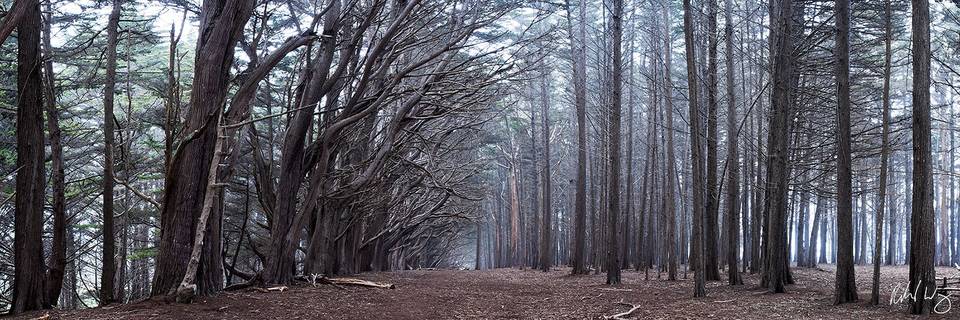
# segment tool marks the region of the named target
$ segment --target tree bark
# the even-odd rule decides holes
[[[161,234],[151,295],[158,296],[174,292],[185,274],[204,197],[217,132],[216,127],[219,121],[228,88],[235,46],[252,11],[253,1],[245,0],[205,0],[201,8],[200,21],[201,30],[197,45],[193,87],[191,91],[190,105],[183,128],[181,141],[172,158],[169,174],[165,182],[165,201],[161,215]],[[198,279],[198,294],[205,295],[218,291],[220,287],[206,285],[212,283],[222,283],[222,259],[202,259]],[[204,252],[219,254],[219,232],[207,232],[209,239],[204,240]]]
[[[585,5],[584,0],[579,0],[579,21],[575,38],[572,24],[570,0],[566,0],[567,8],[568,31],[570,35],[571,51],[571,59],[574,69],[574,102],[576,110],[577,124],[577,167],[575,205],[574,212],[575,216],[574,229],[573,259],[572,274],[584,274],[589,273],[585,266],[586,236],[586,172],[587,158],[586,107],[585,24]]]
[[[879,305],[880,301],[880,270],[883,234],[883,223],[887,188],[888,174],[889,143],[890,101],[889,95],[891,60],[891,39],[892,35],[891,26],[891,7],[890,0],[884,0],[884,34],[885,50],[884,67],[882,123],[880,176],[879,181],[877,200],[875,228],[875,238],[873,262],[874,263],[871,302],[874,305]]]
[[[99,299],[100,305],[105,305],[115,302],[114,291],[116,276],[116,252],[114,222],[114,194],[115,164],[114,152],[115,148],[115,126],[114,103],[116,84],[117,52],[119,25],[122,4],[121,0],[114,0],[112,10],[108,19],[105,75],[104,94],[104,116],[103,123],[104,145],[104,166],[102,186],[103,205],[102,210],[103,220],[103,240],[102,263]]]
[[[738,264],[739,242],[739,224],[740,202],[739,197],[740,187],[739,182],[740,170],[738,138],[739,132],[737,125],[737,109],[734,89],[733,36],[732,9],[732,0],[725,0],[725,24],[724,28],[725,44],[726,78],[727,112],[726,118],[727,126],[727,149],[726,166],[728,170],[726,174],[727,181],[726,190],[726,217],[725,225],[727,229],[727,262],[728,284],[733,285],[743,285],[739,272]]]
[[[705,182],[702,149],[701,143],[700,112],[698,105],[698,94],[699,94],[696,65],[694,61],[695,56],[694,29],[690,0],[683,0],[685,48],[687,65],[688,97],[689,111],[688,120],[690,124],[690,137],[692,180],[691,184],[693,203],[694,219],[700,223],[695,225],[694,236],[694,245],[695,251],[691,253],[696,256],[694,297],[706,297],[705,287],[707,268],[705,229],[708,225],[706,214],[706,200],[707,192]],[[668,171],[669,176],[673,173]],[[715,245],[711,242],[710,246]]]
[[[12,295],[9,312],[15,314],[33,310],[38,310],[48,305],[43,292],[45,267],[43,260],[43,208],[45,197],[45,181],[42,84],[40,63],[41,21],[39,2],[35,1],[20,0],[26,7],[17,27],[17,109],[16,132],[17,144],[14,231],[14,269]]]
[[[607,276],[606,283],[611,285],[620,283],[620,260],[618,246],[620,227],[618,221],[620,210],[620,184],[621,148],[620,137],[621,133],[622,85],[622,28],[623,0],[612,0],[611,17],[611,24],[613,55],[611,100],[609,120],[609,154],[608,199],[608,226],[607,269]]]
[[[922,296],[912,300],[910,310],[912,314],[928,314],[933,310],[935,301],[931,293],[935,291],[936,283],[936,273],[934,267],[935,233],[933,204],[934,192],[933,187],[932,164],[930,98],[929,88],[930,84],[930,31],[929,0],[912,0],[912,11],[913,103],[913,173],[911,235],[909,266],[909,289],[918,291]]]
[[[835,5],[836,26],[837,30],[835,54],[838,95],[838,116],[837,121],[838,135],[837,186],[838,190],[837,215],[837,230],[838,234],[837,245],[838,255],[834,304],[840,304],[858,301],[855,277],[853,257],[852,216],[851,154],[849,62],[849,0],[836,0]]]

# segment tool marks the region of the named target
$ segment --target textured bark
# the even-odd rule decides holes
[[[789,271],[787,239],[787,227],[789,171],[788,163],[789,125],[794,88],[790,85],[795,66],[795,58],[793,54],[793,37],[794,27],[793,10],[794,4],[792,0],[783,0],[775,7],[776,27],[771,37],[775,39],[773,50],[773,88],[771,99],[770,119],[767,152],[766,206],[764,210],[767,216],[765,249],[763,283],[771,293],[785,293],[785,286],[789,281]]]
[[[103,179],[102,186],[103,205],[102,209],[103,233],[102,267],[101,271],[99,299],[100,305],[105,305],[116,302],[114,294],[116,275],[116,254],[114,218],[115,140],[115,123],[114,106],[116,83],[117,51],[119,22],[122,2],[118,0],[114,0],[112,10],[108,19],[106,56],[104,93],[104,116],[103,123],[104,145]]]
[[[585,274],[589,272],[585,266],[586,236],[586,186],[587,146],[586,119],[586,98],[585,33],[585,5],[584,0],[579,0],[579,21],[576,33],[573,32],[570,1],[566,0],[567,10],[568,29],[571,39],[571,58],[574,69],[574,77],[573,81],[574,91],[574,102],[576,110],[577,124],[577,164],[576,187],[574,214],[573,270],[572,274]]]
[[[623,0],[612,0],[611,17],[611,25],[613,54],[611,87],[611,99],[609,119],[609,147],[608,202],[608,242],[606,267],[607,265],[607,284],[617,284],[621,283],[620,274],[620,259],[618,247],[620,227],[618,221],[620,213],[620,184],[621,148],[620,137],[621,133],[622,85],[622,28]]]
[[[542,143],[544,151],[541,158],[542,208],[541,215],[542,219],[540,231],[539,267],[540,271],[549,272],[552,265],[553,253],[553,240],[551,236],[552,226],[551,218],[553,214],[552,209],[552,198],[550,150],[549,99],[550,94],[549,89],[550,85],[549,78],[549,68],[545,68],[541,76],[540,101],[541,105]]]
[[[197,45],[193,87],[191,92],[190,105],[183,128],[181,142],[172,158],[168,177],[165,182],[165,201],[161,215],[161,233],[151,294],[155,296],[173,292],[183,278],[192,247],[195,229],[204,198],[217,130],[228,87],[235,46],[253,8],[253,0],[205,0],[202,6],[200,17],[200,36]],[[221,288],[207,284],[222,284],[222,259],[206,259],[206,257],[219,255],[219,233],[207,231],[209,239],[204,239],[204,258],[198,271],[198,293],[202,295],[213,293]]]
[[[884,0],[884,34],[885,48],[883,94],[881,152],[880,173],[877,200],[875,228],[876,232],[874,247],[873,264],[874,264],[871,303],[878,306],[880,302],[880,275],[881,255],[883,239],[883,221],[887,195],[889,146],[890,124],[890,98],[889,94],[890,88],[891,48],[891,7],[890,0]],[[888,247],[892,244],[888,242]]]
[[[698,105],[698,90],[696,65],[694,61],[695,54],[694,29],[690,0],[683,0],[685,50],[686,54],[688,85],[688,97],[689,109],[688,120],[690,124],[690,137],[692,176],[691,188],[692,192],[694,219],[700,222],[694,226],[700,230],[694,230],[694,245],[695,251],[691,254],[696,256],[695,277],[695,286],[694,297],[706,297],[705,287],[706,277],[706,242],[704,229],[708,225],[706,216],[706,200],[707,192],[705,184],[703,161],[703,148],[701,144],[700,111]],[[672,174],[668,170],[668,175]],[[714,245],[711,241],[710,246]]]
[[[42,40],[44,53],[43,80],[44,99],[47,117],[46,121],[51,153],[51,172],[50,183],[52,190],[52,213],[53,225],[50,255],[47,264],[48,268],[45,281],[45,298],[48,306],[57,306],[62,288],[67,261],[66,256],[66,237],[68,221],[66,214],[65,181],[63,149],[56,96],[52,57],[51,32],[52,11],[49,2],[45,6],[46,13],[44,19]]]
[[[43,291],[45,267],[43,260],[43,209],[45,194],[45,179],[42,87],[40,62],[41,20],[39,3],[35,1],[20,0],[26,7],[17,27],[17,110],[16,131],[17,147],[16,168],[16,194],[14,208],[14,266],[12,296],[9,312],[13,314],[40,309],[48,305]]]
[[[670,31],[671,24],[670,15],[670,5],[666,4],[662,13],[664,20],[665,33],[664,52],[664,74],[665,88],[664,97],[665,101],[664,120],[666,131],[664,135],[666,159],[664,164],[666,168],[663,180],[663,187],[660,191],[664,193],[663,202],[663,215],[665,219],[661,223],[665,224],[666,234],[666,244],[662,247],[666,252],[666,259],[668,279],[672,281],[677,279],[677,272],[678,266],[676,228],[677,224],[676,217],[676,207],[675,192],[677,183],[676,176],[672,173],[677,172],[675,150],[674,146],[673,103],[672,93],[673,87],[671,72],[672,52],[672,39]]]
[[[739,131],[737,125],[737,109],[734,89],[733,36],[732,9],[732,0],[725,0],[725,24],[724,28],[725,46],[727,108],[726,122],[727,126],[727,150],[726,165],[727,169],[726,178],[726,219],[724,223],[727,231],[727,249],[726,253],[728,280],[729,285],[743,285],[738,266],[739,240],[740,188],[740,165],[738,139]]]
[[[838,138],[837,183],[838,192],[837,205],[837,226],[838,238],[837,245],[838,255],[834,304],[853,302],[858,301],[853,260],[852,217],[851,152],[849,62],[849,0],[837,0],[835,5],[836,25],[837,29],[835,55],[838,98],[837,134]]]
[[[935,233],[933,204],[934,192],[933,188],[931,134],[930,95],[928,88],[930,87],[930,31],[929,0],[912,0],[912,46],[913,68],[913,88],[912,92],[913,104],[912,134],[913,138],[913,175],[911,232],[910,239],[909,276],[910,290],[916,290],[921,296],[909,302],[911,314],[929,314],[934,309],[935,297],[936,275],[934,267]]]
[[[717,115],[718,103],[717,99],[718,83],[718,62],[717,15],[718,11],[717,0],[707,0],[707,50],[708,54],[707,65],[707,84],[705,90],[707,94],[706,149],[706,216],[705,220],[707,224],[704,228],[705,243],[710,244],[706,248],[706,276],[708,281],[720,280],[718,268],[720,264],[719,260],[718,248],[723,241],[718,241],[719,221],[719,210],[720,200],[718,192],[718,157],[717,153],[718,139],[718,122]]]
[[[26,17],[32,18],[32,7],[38,4],[36,0],[16,0],[0,21],[0,43],[4,43],[6,39],[19,25],[20,21]]]

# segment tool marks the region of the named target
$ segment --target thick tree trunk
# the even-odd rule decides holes
[[[707,280],[712,281],[720,280],[718,268],[720,264],[719,259],[718,249],[723,241],[718,241],[719,221],[719,212],[720,198],[718,192],[718,179],[717,175],[718,161],[717,149],[718,141],[718,122],[717,115],[718,103],[717,98],[718,84],[717,73],[718,54],[717,19],[718,10],[717,0],[708,0],[707,27],[708,48],[707,71],[707,84],[706,89],[707,95],[706,164],[706,210],[705,243],[710,244],[706,248],[706,274]]]
[[[930,292],[935,292],[936,274],[934,267],[935,233],[933,204],[934,192],[933,188],[931,134],[930,95],[928,88],[930,87],[930,25],[928,0],[912,0],[912,16],[913,98],[913,115],[912,119],[913,141],[913,174],[911,231],[909,253],[909,289],[921,292],[921,297],[911,300],[911,314],[928,314],[933,311],[935,300]]]
[[[235,45],[252,10],[253,2],[248,0],[229,0],[223,1],[205,0],[201,9],[200,22],[201,29],[196,51],[196,67],[189,109],[183,129],[183,137],[173,156],[165,184],[164,206],[161,215],[161,233],[151,294],[155,296],[172,293],[183,278],[189,259],[198,218],[203,203],[213,152],[219,120],[227,93]],[[222,267],[220,258],[210,262],[203,258],[198,273],[198,294],[209,294],[219,290],[218,286],[209,287],[207,283],[222,283]],[[215,255],[219,253],[219,234],[208,232],[210,239],[204,241],[204,251]]]
[[[793,54],[793,46],[794,21],[793,17],[794,3],[790,0],[782,0],[776,8],[776,28],[770,37],[775,38],[773,57],[773,87],[768,142],[767,171],[766,188],[767,192],[766,201],[767,222],[765,248],[764,285],[773,293],[785,293],[785,286],[789,281],[789,271],[787,239],[787,226],[789,175],[789,145],[789,125],[794,88],[790,85],[794,70],[795,58]]]
[[[45,300],[44,281],[45,266],[43,260],[43,209],[45,194],[45,181],[42,84],[40,63],[41,21],[39,2],[32,0],[22,0],[25,11],[17,26],[17,105],[16,136],[17,140],[15,213],[14,222],[14,267],[12,295],[9,312],[13,314],[40,309],[50,304]]]

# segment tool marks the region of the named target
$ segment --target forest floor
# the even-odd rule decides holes
[[[631,316],[638,319],[874,319],[911,319],[904,304],[890,304],[891,289],[898,284],[906,288],[908,266],[882,267],[882,295],[880,307],[869,305],[872,267],[857,267],[857,285],[861,302],[837,306],[833,305],[834,269],[832,265],[824,265],[819,269],[793,268],[797,284],[788,286],[786,294],[770,294],[758,287],[759,275],[744,275],[744,286],[729,287],[725,281],[708,282],[706,298],[693,299],[693,272],[684,280],[682,270],[677,281],[658,280],[656,271],[649,273],[650,280],[645,280],[643,273],[624,270],[622,285],[604,286],[605,275],[569,276],[569,269],[557,269],[549,273],[533,270],[503,269],[478,271],[424,270],[360,274],[360,279],[396,284],[395,290],[348,286],[341,289],[328,285],[294,287],[287,291],[266,293],[255,291],[226,292],[187,305],[149,301],[67,312],[47,311],[24,314],[21,319],[302,319],[596,319],[629,310],[631,304],[640,306]],[[950,268],[939,268],[936,275],[960,276],[960,271]],[[930,318],[956,319],[960,313],[960,303],[957,308],[944,315]]]

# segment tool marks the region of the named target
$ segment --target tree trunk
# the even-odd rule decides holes
[[[104,166],[102,187],[103,205],[102,212],[103,218],[103,240],[102,263],[99,300],[101,306],[115,302],[114,290],[116,277],[116,252],[114,222],[114,194],[115,160],[114,156],[115,144],[114,134],[115,130],[114,100],[115,96],[117,59],[118,31],[122,0],[114,0],[112,10],[108,20],[107,31],[107,38],[104,95],[103,101],[104,105],[103,131],[104,137]]]
[[[216,129],[228,89],[235,45],[252,10],[253,2],[246,0],[230,0],[221,2],[209,0],[203,3],[200,16],[200,37],[197,45],[193,87],[191,91],[190,105],[183,128],[183,137],[173,156],[165,184],[164,206],[161,215],[161,232],[151,296],[173,293],[184,276],[189,259],[198,218],[203,202],[217,133]],[[199,269],[198,294],[208,294],[218,291],[219,287],[208,287],[206,283],[222,283],[222,267],[220,259],[208,261],[204,258]],[[204,240],[204,251],[219,254],[219,234],[210,233],[212,239]]]
[[[707,84],[706,89],[707,95],[706,164],[706,209],[705,243],[710,244],[706,248],[706,276],[708,281],[720,280],[718,268],[720,264],[719,259],[718,248],[723,241],[718,241],[719,221],[719,204],[717,168],[719,167],[717,151],[718,139],[718,126],[717,111],[718,107],[717,94],[718,89],[717,68],[718,43],[717,34],[717,16],[718,10],[717,0],[708,0],[707,27],[708,48],[707,73]]]
[[[574,99],[577,121],[577,162],[575,206],[574,211],[575,217],[574,228],[573,259],[572,274],[584,274],[588,272],[585,266],[586,236],[586,167],[587,163],[586,104],[585,30],[585,5],[584,0],[579,0],[579,21],[576,33],[573,32],[570,1],[566,0],[567,7],[568,31],[572,48],[571,61],[574,68]]]
[[[785,293],[785,286],[789,281],[789,270],[786,226],[788,209],[789,162],[789,125],[794,88],[790,85],[794,70],[795,58],[793,54],[794,3],[790,0],[785,0],[780,2],[776,9],[776,28],[771,37],[775,38],[773,57],[773,88],[771,100],[770,122],[768,140],[766,209],[768,222],[766,231],[765,252],[764,285],[773,293]]]
[[[876,235],[875,239],[873,261],[874,265],[873,272],[873,280],[871,302],[874,305],[879,305],[880,301],[880,271],[883,231],[883,216],[884,214],[887,188],[888,174],[889,140],[890,104],[889,89],[890,83],[891,53],[891,39],[892,35],[891,26],[891,7],[890,0],[884,0],[884,24],[885,52],[884,67],[882,125],[880,174],[877,200],[875,228]]]
[[[912,119],[913,141],[913,177],[910,257],[909,258],[909,289],[924,292],[922,297],[911,300],[911,314],[929,314],[933,309],[935,301],[932,295],[926,293],[935,291],[936,281],[936,273],[934,267],[935,233],[933,203],[933,191],[930,100],[930,64],[931,54],[930,49],[929,0],[912,0],[912,16],[913,98],[913,115]]]
[[[695,50],[693,23],[690,0],[683,0],[685,49],[687,65],[689,114],[687,119],[690,123],[690,144],[691,150],[692,180],[691,185],[693,201],[694,219],[701,223],[695,224],[694,237],[694,245],[695,251],[691,254],[696,255],[695,280],[695,286],[694,297],[706,297],[705,289],[706,275],[705,271],[707,262],[706,258],[707,246],[714,246],[713,242],[707,245],[704,228],[709,227],[706,216],[706,191],[703,162],[701,141],[700,112],[698,105],[698,91],[696,66],[694,62]],[[668,170],[668,175],[673,174]]]
[[[66,256],[66,237],[68,221],[66,212],[64,159],[58,107],[56,97],[52,57],[51,32],[52,10],[49,1],[45,6],[46,13],[44,20],[42,37],[44,54],[43,77],[44,75],[43,86],[47,119],[47,127],[51,152],[51,174],[50,183],[52,187],[52,215],[53,223],[51,247],[45,284],[45,298],[48,306],[57,306],[62,289],[67,261]]]
[[[16,132],[17,144],[15,201],[14,216],[14,267],[12,295],[9,312],[13,314],[40,309],[49,305],[45,298],[43,287],[45,268],[43,260],[43,208],[45,197],[45,181],[42,84],[40,62],[41,22],[40,9],[38,1],[20,0],[26,7],[17,27],[17,109]]]
[[[543,68],[541,78],[540,98],[542,117],[542,142],[544,151],[542,157],[541,167],[542,199],[542,219],[540,235],[539,266],[540,270],[548,273],[552,265],[553,241],[551,235],[552,224],[551,220],[552,214],[552,192],[550,168],[551,164],[550,159],[550,152],[549,97],[550,95],[549,68]]]
[[[677,172],[674,142],[673,107],[673,86],[671,73],[672,51],[672,38],[671,34],[670,5],[666,4],[662,13],[664,20],[665,36],[664,49],[664,78],[665,88],[664,97],[665,101],[664,120],[666,130],[664,134],[666,158],[662,192],[664,193],[663,202],[663,214],[665,218],[666,236],[664,249],[666,253],[668,280],[672,281],[677,279],[678,257],[676,230],[677,226],[676,215],[676,200],[675,196],[677,187],[676,175],[672,173]]]
[[[840,304],[858,301],[855,277],[853,255],[852,220],[852,213],[851,157],[849,62],[849,0],[837,0],[835,5],[836,25],[837,30],[835,55],[838,90],[838,135],[837,186],[838,190],[837,211],[837,230],[838,234],[837,245],[838,255],[834,304]]]
[[[738,267],[739,239],[740,187],[739,183],[740,169],[738,139],[739,131],[737,127],[737,111],[734,88],[733,37],[732,8],[732,0],[725,0],[725,20],[724,33],[725,37],[726,87],[727,101],[728,105],[726,118],[727,124],[727,151],[726,166],[728,170],[726,174],[727,179],[726,190],[726,219],[725,224],[727,231],[727,249],[726,253],[728,280],[729,285],[739,285],[743,284]]]
[[[611,24],[613,55],[611,100],[609,120],[609,154],[608,197],[608,224],[607,273],[607,284],[617,284],[621,283],[620,274],[620,261],[618,245],[620,227],[618,221],[620,210],[620,169],[621,163],[620,149],[622,96],[622,28],[623,0],[612,0],[611,17]]]

